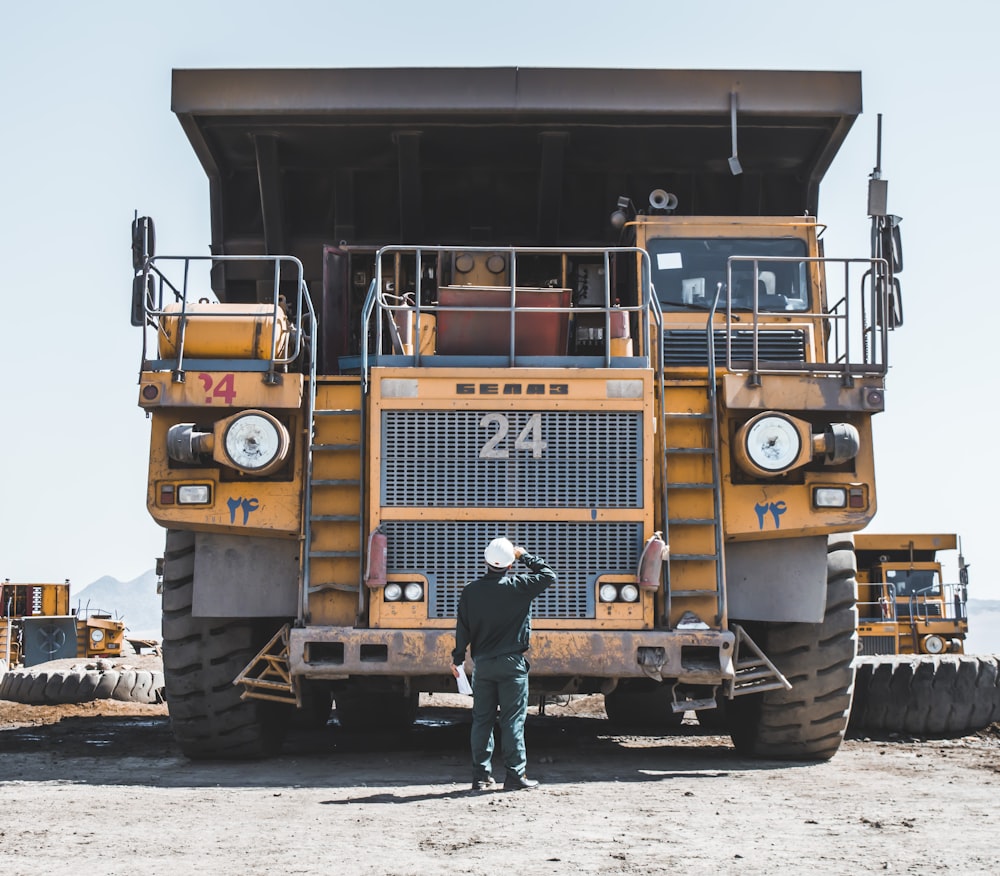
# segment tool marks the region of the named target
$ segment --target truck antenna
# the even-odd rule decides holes
[[[876,156],[876,163],[870,175],[868,197],[868,215],[873,218],[887,216],[887,191],[888,181],[883,179],[881,169],[882,137],[882,113],[877,115]]]

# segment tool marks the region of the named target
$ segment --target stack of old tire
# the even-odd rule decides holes
[[[28,669],[21,668],[0,672],[0,699],[32,705],[47,705],[81,703],[104,699],[144,704],[160,703],[164,701],[164,681],[162,671],[129,667],[125,664],[112,664],[105,661],[98,661],[65,668],[47,668],[47,663]]]
[[[947,654],[938,656],[922,655],[858,657],[854,697],[850,715],[849,729],[856,733],[905,734],[916,736],[960,736],[980,730],[1000,720],[1000,656]]]

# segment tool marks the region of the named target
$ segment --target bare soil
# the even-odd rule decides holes
[[[359,736],[343,732],[334,719],[320,730],[293,729],[284,754],[270,761],[204,764],[186,760],[173,745],[166,705],[138,705],[104,700],[81,705],[38,707],[0,701],[0,871],[7,876],[66,871],[99,874],[458,874],[722,874],[997,873],[1000,788],[1000,725],[962,739],[848,739],[834,760],[819,765],[749,760],[736,755],[727,737],[709,735],[689,719],[674,737],[617,735],[604,717],[601,697],[586,697],[532,711],[528,723],[529,774],[543,782],[536,790],[513,792],[469,792],[468,698],[453,696],[423,697],[418,723],[409,733]]]

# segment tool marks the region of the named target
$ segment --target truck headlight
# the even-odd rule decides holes
[[[620,596],[622,601],[630,603],[638,600],[639,593],[638,586],[631,584],[624,584],[620,590]]]
[[[406,584],[403,591],[405,600],[411,602],[416,602],[423,599],[423,586],[417,582],[411,582]]]
[[[90,638],[92,643],[97,644],[101,643],[105,638],[105,632],[101,629],[93,629],[90,633]]]
[[[738,429],[733,449],[737,464],[751,476],[770,478],[807,463],[812,454],[811,427],[807,422],[783,413],[767,411],[753,417]]]
[[[400,584],[393,582],[389,582],[383,589],[383,596],[384,600],[391,602],[399,601],[403,595],[403,589]]]
[[[816,487],[813,492],[813,503],[816,508],[847,508],[847,489],[843,487]]]
[[[925,652],[932,655],[943,654],[946,650],[946,643],[940,636],[931,634],[924,637],[922,643]]]
[[[290,444],[288,432],[284,425],[272,415],[260,410],[249,410],[220,422],[216,427],[222,431],[221,440],[216,442],[217,447],[221,444],[223,455],[221,461],[247,474],[263,475],[268,474],[278,468],[286,458]]]
[[[599,598],[601,602],[608,603],[616,601],[618,594],[618,589],[612,584],[602,584],[599,589]]]
[[[801,439],[793,424],[783,417],[771,415],[756,420],[745,433],[744,439],[747,455],[755,465],[770,472],[778,472],[788,469],[797,458],[801,449]]]
[[[177,487],[177,504],[186,504],[190,505],[197,504],[211,504],[211,493],[210,486],[206,484],[184,484]]]

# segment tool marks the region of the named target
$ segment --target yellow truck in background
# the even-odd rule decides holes
[[[534,694],[603,693],[609,716],[655,716],[665,725],[724,700],[726,725],[739,751],[766,758],[827,759],[838,750],[848,720],[857,634],[855,558],[850,534],[864,528],[877,510],[871,418],[883,409],[889,332],[901,322],[899,219],[888,213],[879,160],[868,187],[873,251],[857,259],[827,256],[817,215],[819,184],[862,107],[860,74],[832,72],[496,69],[174,70],[172,105],[208,177],[212,236],[209,256],[159,256],[148,216],[134,221],[132,323],[143,330],[138,402],[150,421],[149,513],[167,530],[162,583],[164,668],[173,735],[190,758],[259,757],[278,750],[294,706],[329,714],[332,699],[344,727],[389,727],[412,722],[419,693],[455,690],[449,667],[459,595],[483,567],[483,548],[502,534],[550,560],[560,580],[534,603],[531,659]]]
[[[858,561],[859,656],[964,653],[964,642],[968,632],[967,594],[969,571],[956,534],[890,534],[860,533],[854,538]],[[958,549],[958,582],[945,582],[937,552]]]
[[[912,734],[920,736],[963,736],[1000,721],[1000,660],[994,655],[966,654],[964,645],[968,630],[967,595],[969,576],[959,537],[954,534],[891,534],[859,533],[855,537],[859,570],[859,631],[855,689],[850,720],[852,732],[868,734]],[[946,581],[939,552],[957,550],[958,583]]]
[[[126,624],[104,611],[86,608],[70,611],[70,582],[56,583],[13,583],[6,579],[0,585],[0,657],[8,667],[22,666],[29,667],[53,660],[69,658],[95,659],[101,657],[119,657],[122,653]]]

